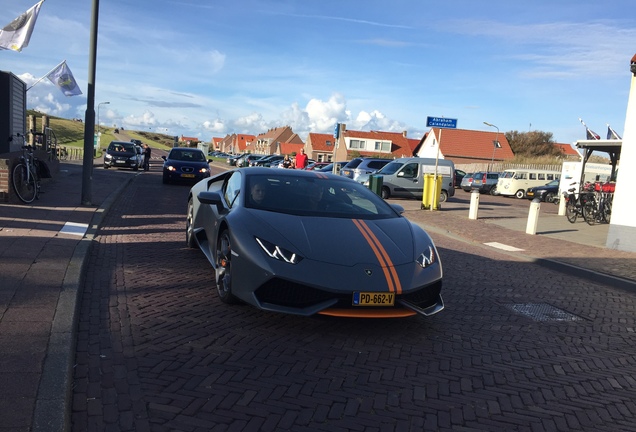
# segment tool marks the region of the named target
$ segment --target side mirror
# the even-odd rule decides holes
[[[394,204],[390,204],[391,207],[399,214],[403,214],[404,212],[404,207],[400,206],[402,205]]]
[[[222,199],[220,193],[216,192],[205,191],[200,193],[196,196],[200,203],[204,204],[215,205],[217,208],[217,210],[220,214],[224,208]]]
[[[165,162],[167,158],[165,155],[162,155],[161,157]]]

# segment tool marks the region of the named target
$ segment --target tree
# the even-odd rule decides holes
[[[561,156],[561,150],[556,146],[551,132],[534,131],[528,132],[509,131],[505,133],[507,139],[515,156],[524,157],[539,157],[544,156],[557,157]]]

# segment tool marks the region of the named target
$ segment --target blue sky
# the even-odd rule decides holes
[[[629,61],[636,52],[636,16],[632,0],[531,0],[523,2],[504,0],[446,0],[440,3],[422,0],[363,1],[331,0],[230,0],[204,1],[154,0],[105,0],[100,1],[95,93],[95,111],[100,103],[100,124],[195,137],[205,141],[231,133],[259,134],[273,127],[289,125],[305,140],[309,132],[332,133],[336,121],[356,130],[408,131],[408,137],[419,138],[427,131],[426,116],[455,117],[461,129],[492,130],[482,122],[493,123],[503,132],[536,130],[552,132],[556,141],[567,144],[586,137],[579,118],[604,138],[609,124],[622,136],[630,82]],[[30,85],[65,59],[85,95],[67,97],[46,79],[27,91],[27,107],[66,118],[85,117],[89,61],[92,1],[45,0],[28,47],[21,52],[0,50],[0,70],[10,71]],[[35,4],[37,0],[0,0],[0,26],[5,25]]]

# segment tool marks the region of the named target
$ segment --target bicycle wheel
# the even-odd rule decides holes
[[[568,201],[566,205],[566,216],[567,220],[571,223],[575,223],[576,221],[578,216],[578,212],[576,206],[572,201]]]
[[[610,223],[611,215],[612,204],[612,200],[605,198],[603,202],[601,213],[601,218],[603,223]]]
[[[587,201],[582,207],[582,215],[584,219],[588,225],[594,225],[596,224],[599,212],[598,212],[595,201]]]
[[[22,201],[26,203],[32,203],[37,197],[38,188],[34,176],[29,176],[25,165],[21,163],[22,164],[15,165],[12,172],[12,183],[17,196]]]

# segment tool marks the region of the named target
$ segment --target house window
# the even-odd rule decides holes
[[[359,149],[364,150],[365,148],[365,144],[366,144],[364,140],[358,140],[352,139],[350,142],[350,148],[353,149]]]
[[[390,152],[391,148],[391,142],[385,141],[377,141],[376,140],[374,149],[377,151],[384,152]]]
[[[538,180],[545,180],[545,174],[543,173],[539,173],[538,176]]]
[[[326,146],[331,146],[332,145],[331,141],[327,140],[326,142]]]

